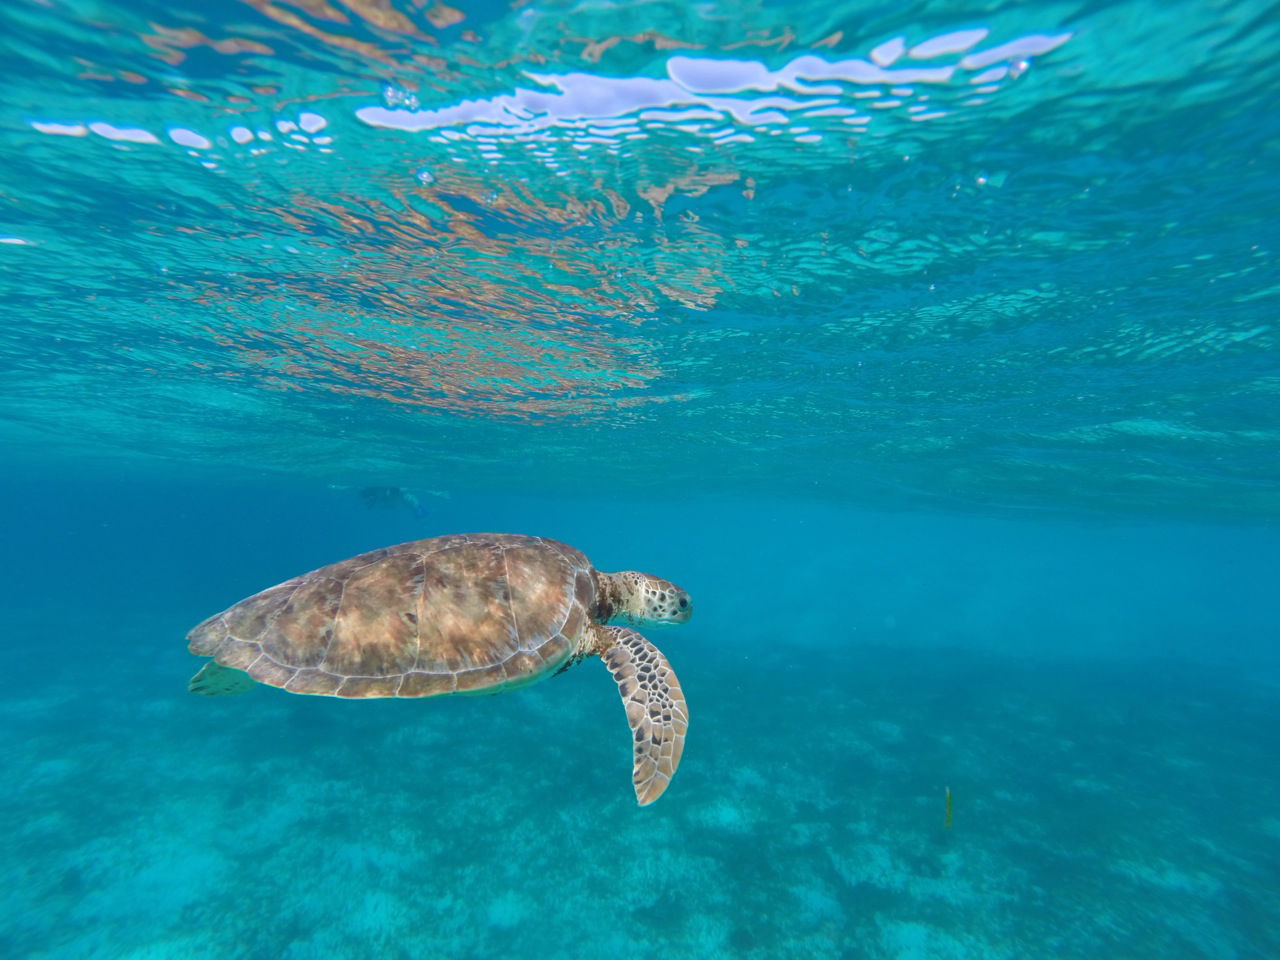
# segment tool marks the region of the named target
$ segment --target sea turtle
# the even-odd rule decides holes
[[[579,550],[547,538],[506,534],[446,535],[376,550],[310,572],[253,595],[196,626],[187,636],[191,653],[212,658],[189,682],[191,692],[213,696],[244,692],[256,681],[297,693],[353,698],[414,697],[503,690],[531,683],[594,654],[601,657],[616,680],[634,736],[633,784],[639,805],[649,805],[665,791],[681,759],[688,718],[683,692],[665,656],[637,631],[607,621],[683,623],[693,614],[688,594],[670,582],[637,572],[599,573]]]

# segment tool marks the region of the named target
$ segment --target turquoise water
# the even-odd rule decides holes
[[[1280,955],[1280,366],[1275,318],[1280,297],[1280,9],[1264,4],[483,3],[383,0],[178,3],[12,0],[0,6],[0,597],[5,609],[0,868],[0,958],[600,958],[641,952],[683,958],[1089,958],[1270,958]],[[186,630],[240,598],[317,566],[404,540],[482,529],[540,534],[577,545],[603,570],[640,569],[675,581],[695,598],[691,623],[645,629],[679,674],[692,718],[680,772],[656,805],[638,809],[630,788],[630,739],[614,683],[598,661],[501,697],[344,701],[261,688],[232,699],[190,696]]]

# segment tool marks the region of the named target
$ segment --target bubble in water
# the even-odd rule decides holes
[[[420,184],[424,186],[428,186],[434,184],[436,179],[434,175],[429,169],[424,167],[415,172],[415,177]]]
[[[386,84],[382,89],[382,97],[384,105],[387,109],[395,109],[416,110],[419,105],[416,95],[411,92],[393,84]]]

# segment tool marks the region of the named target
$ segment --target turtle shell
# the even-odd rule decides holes
[[[195,627],[187,636],[191,653],[213,657],[220,665],[245,671],[257,681],[296,693],[358,698],[415,697],[483,690],[527,683],[561,667],[575,652],[596,600],[596,574],[584,554],[557,541],[520,535],[481,534],[438,537],[377,550],[302,575],[245,599]]]

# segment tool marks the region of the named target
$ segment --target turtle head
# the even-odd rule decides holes
[[[683,623],[689,620],[693,611],[693,605],[688,593],[669,581],[634,571],[600,575],[608,609],[608,618],[625,619],[634,623]]]

